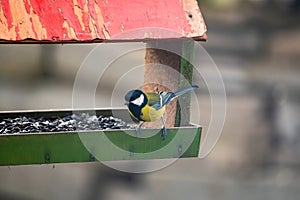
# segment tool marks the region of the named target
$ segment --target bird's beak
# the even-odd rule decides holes
[[[127,101],[123,104],[128,106],[129,104],[129,102]]]

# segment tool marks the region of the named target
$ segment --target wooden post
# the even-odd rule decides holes
[[[193,74],[194,54],[194,41],[192,40],[187,40],[182,42],[182,53],[180,69],[180,74],[178,87],[181,88],[188,87],[186,86],[192,85]],[[190,109],[191,97],[191,93],[188,93],[178,98],[180,103],[181,104],[177,103],[177,109],[175,121],[175,126],[185,126],[190,124]]]
[[[193,41],[181,39],[174,41],[170,41],[148,42],[147,44],[145,60],[144,79],[144,91],[153,92],[157,89],[159,91],[176,91],[181,88],[185,87],[192,82],[193,65],[189,61],[193,60],[194,49]],[[190,93],[180,97],[181,106],[176,99],[168,105],[166,111],[164,118],[166,123],[166,127],[170,127],[188,125],[190,120]],[[145,124],[147,126],[156,127],[161,126],[161,122],[159,120],[158,122]],[[180,110],[180,106],[185,109]]]

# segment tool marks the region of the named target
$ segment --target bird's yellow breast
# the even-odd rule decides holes
[[[163,106],[161,109],[157,110],[156,109],[151,107],[148,105],[146,105],[146,106],[142,108],[141,117],[140,117],[143,121],[148,122],[152,122],[157,120],[162,117],[165,111],[165,107],[167,106]]]

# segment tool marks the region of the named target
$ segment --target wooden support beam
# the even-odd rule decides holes
[[[193,74],[194,50],[194,41],[192,40],[186,40],[182,42],[182,50],[180,68],[180,74],[178,86],[180,88],[184,88],[190,85],[192,85]],[[191,97],[191,93],[188,93],[178,98],[176,115],[175,118],[175,126],[185,126],[189,124],[190,122],[190,109]]]
[[[177,91],[178,89],[186,87],[192,83],[193,65],[192,65],[194,53],[193,49],[194,47],[194,40],[183,39],[182,40],[159,42],[148,42],[147,45],[145,60],[144,79],[144,90],[148,92],[154,92],[155,90],[162,91]],[[175,100],[168,105],[166,111],[165,118],[167,127],[182,126],[188,125],[190,121],[190,102],[191,94],[186,94],[181,96],[179,101]],[[144,124],[153,127],[160,127],[162,122],[158,121],[159,122]],[[181,105],[182,109],[179,109]]]
[[[165,42],[151,42],[147,43],[145,60],[144,75],[144,86],[143,90],[147,92],[155,92],[155,90],[162,91],[176,91],[178,88],[179,78],[181,59],[180,55],[181,53],[181,41],[174,41],[170,42],[169,41]],[[168,105],[164,116],[166,125],[168,127],[174,127],[175,123],[176,109],[176,100]],[[146,123],[145,126],[157,127],[161,127],[161,123],[162,122],[158,121],[154,123]]]

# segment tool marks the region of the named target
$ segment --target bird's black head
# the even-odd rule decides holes
[[[125,96],[125,105],[129,106],[130,105],[134,106],[143,107],[147,104],[148,100],[146,95],[140,90],[132,90],[128,92]]]

